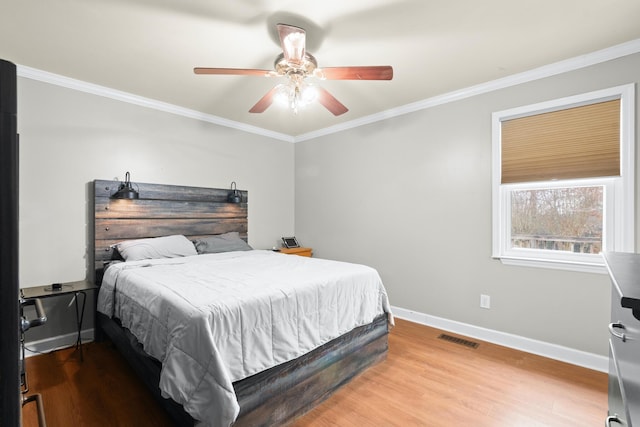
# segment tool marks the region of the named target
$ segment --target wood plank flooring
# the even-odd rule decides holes
[[[398,319],[389,337],[390,350],[386,361],[367,370],[309,413],[292,423],[294,427],[347,426],[442,426],[507,427],[602,426],[607,412],[607,375],[602,373],[476,340],[480,344],[476,349],[437,338],[443,331]],[[27,370],[31,391],[42,393],[49,427],[66,426],[171,426],[168,419],[114,348],[105,342],[85,344],[84,349],[84,362],[80,363],[76,349],[61,350],[50,354],[35,356],[27,360]],[[31,403],[23,409],[23,427],[36,427],[37,421],[35,409]]]

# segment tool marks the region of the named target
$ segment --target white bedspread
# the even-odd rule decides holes
[[[372,322],[375,317],[386,312],[393,323],[386,291],[376,270],[362,265],[280,254],[269,251],[254,250],[168,259],[139,261],[114,264],[106,270],[98,300],[98,310],[109,316],[117,317],[143,345],[146,352],[162,362],[160,386],[163,395],[181,403],[187,412],[207,426],[228,426],[236,419],[239,409],[232,383],[266,369],[296,358],[357,327]]]

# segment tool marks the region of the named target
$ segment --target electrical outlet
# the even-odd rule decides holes
[[[480,299],[480,306],[481,308],[490,309],[490,296],[488,295],[481,294]]]

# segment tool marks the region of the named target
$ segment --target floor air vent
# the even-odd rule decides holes
[[[437,337],[441,339],[457,344],[466,346],[472,348],[477,348],[479,345],[479,343],[472,341],[460,338],[445,334],[442,334]]]

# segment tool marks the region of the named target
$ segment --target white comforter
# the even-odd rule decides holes
[[[362,265],[280,254],[269,251],[254,250],[168,259],[139,261],[114,264],[106,270],[98,300],[98,311],[119,318],[143,345],[146,352],[162,362],[160,386],[163,395],[181,403],[187,412],[207,426],[229,426],[236,419],[239,409],[232,383],[261,371],[293,359],[359,326],[369,323],[385,311],[393,324],[386,292],[376,270]]]

